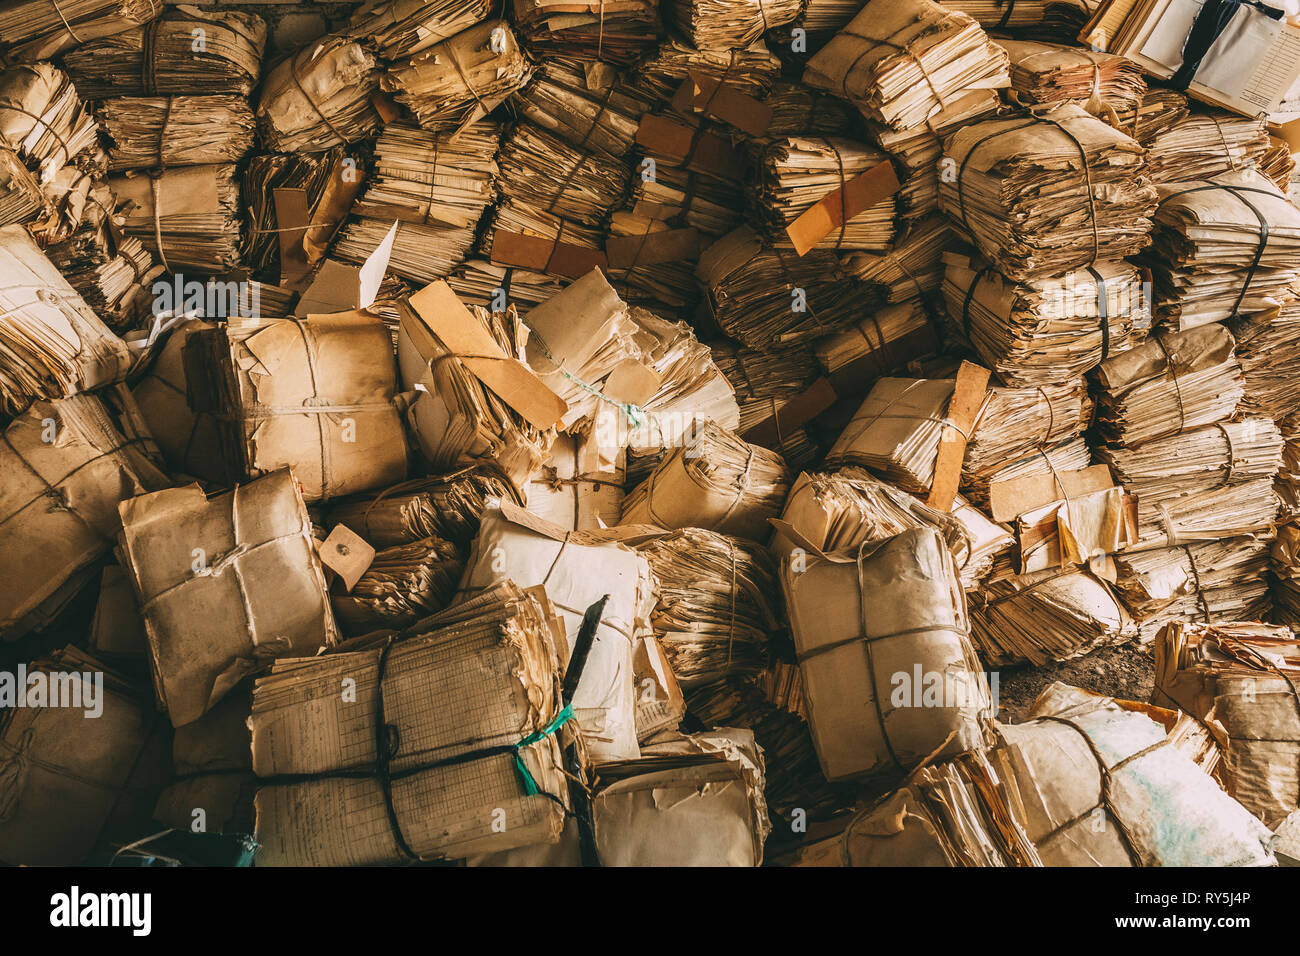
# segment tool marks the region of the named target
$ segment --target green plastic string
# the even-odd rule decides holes
[[[529,735],[514,745],[514,756],[516,768],[523,783],[526,795],[531,796],[540,792],[535,780],[523,761],[521,754],[522,749],[539,742],[557,731],[573,717],[572,704],[568,704],[562,709],[548,726]]]
[[[647,419],[645,410],[633,403],[620,403],[608,397],[599,389],[568,372],[557,362],[540,334],[534,329],[530,332],[536,339],[545,356],[555,365],[558,371],[568,379],[605,402],[623,411],[634,427],[640,427]]]

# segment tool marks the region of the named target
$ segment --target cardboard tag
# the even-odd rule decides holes
[[[755,138],[765,134],[770,123],[773,111],[771,107],[725,83],[716,78],[705,76],[691,72],[676,92],[672,100],[672,107],[682,114],[695,113],[716,118]]]
[[[457,355],[464,366],[532,425],[543,430],[556,426],[567,410],[567,403],[557,395],[524,363],[508,356],[445,281],[439,280],[410,296],[408,303],[415,322],[403,320],[404,329],[425,357],[433,350],[428,340],[432,334],[448,349]]]
[[[1100,464],[1077,470],[1033,475],[1009,480],[992,482],[989,489],[990,511],[995,521],[1011,521],[1028,511],[1058,500],[1080,497],[1115,486],[1107,465]]]
[[[372,563],[376,553],[375,549],[362,538],[343,524],[335,526],[318,549],[322,563],[337,574],[342,581],[346,591],[350,592]]]
[[[695,171],[710,173],[725,178],[740,179],[744,171],[744,158],[723,138],[709,132],[699,132],[691,126],[677,122],[665,116],[647,115],[642,118],[635,141],[649,152],[666,157],[674,163]]]
[[[604,251],[524,234],[498,230],[494,232],[489,259],[495,264],[526,268],[534,271],[577,279],[596,268],[607,269],[607,260]]]
[[[631,269],[635,267],[696,258],[700,252],[699,232],[692,227],[679,229],[668,229],[637,236],[611,237],[605,245],[610,269]]]
[[[629,357],[619,364],[607,377],[600,391],[607,397],[618,402],[642,405],[657,394],[662,384],[661,377],[652,369]]]
[[[932,507],[945,512],[950,511],[957,493],[968,436],[971,432],[976,418],[983,405],[987,384],[991,374],[990,370],[971,362],[963,361],[958,371],[953,395],[949,403],[946,419],[951,424],[945,425],[936,459],[934,477],[927,503]]]
[[[332,237],[338,232],[364,185],[362,169],[355,157],[341,156],[335,163],[328,180],[310,220],[311,228],[304,234],[303,245],[308,263],[313,265],[326,255]]]
[[[854,177],[822,198],[788,226],[786,232],[798,255],[803,256],[819,242],[846,222],[898,192],[901,184],[891,161],[887,160]]]
[[[280,255],[280,285],[294,287],[309,272],[310,268],[304,245],[304,238],[310,224],[310,214],[307,193],[303,188],[278,187],[273,190]]]

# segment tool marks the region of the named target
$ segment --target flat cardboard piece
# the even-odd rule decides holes
[[[990,510],[995,521],[1010,521],[1030,510],[1064,498],[1076,498],[1114,486],[1108,466],[1099,463],[1080,470],[1033,475],[1004,481],[991,482],[989,490]]]
[[[786,228],[786,232],[798,255],[802,256],[815,247],[824,238],[846,222],[898,192],[901,185],[891,161],[886,160],[862,172],[828,194],[804,212]]]
[[[607,258],[603,251],[545,238],[500,230],[495,230],[489,259],[496,264],[519,267],[552,275],[558,275],[577,279],[594,268],[607,268]]]
[[[606,241],[606,253],[610,269],[630,269],[635,267],[696,258],[700,251],[700,242],[697,230],[692,227],[647,233],[643,235],[612,237]]]
[[[957,373],[954,391],[948,407],[945,425],[935,463],[934,477],[927,502],[930,506],[946,512],[950,511],[958,489],[967,441],[983,403],[991,371],[968,361],[963,361]]]
[[[752,137],[762,137],[770,124],[773,111],[771,107],[725,83],[716,78],[691,72],[672,98],[672,108],[683,114],[697,113],[723,121]]]
[[[375,549],[360,536],[342,524],[337,524],[318,548],[322,563],[340,577],[346,591],[350,592],[372,563],[376,553]]]
[[[304,245],[304,236],[309,227],[310,213],[306,189],[289,187],[278,187],[273,190],[278,234],[280,261],[280,285],[293,287],[306,276],[310,269]]]

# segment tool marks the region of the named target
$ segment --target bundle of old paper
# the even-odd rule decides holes
[[[499,311],[495,305],[514,305],[522,312],[557,294],[565,283],[562,279],[540,272],[512,266],[495,264],[485,259],[469,258],[455,268],[446,281],[464,303]],[[503,303],[501,293],[505,294]]]
[[[898,304],[886,306],[848,328],[816,341],[813,348],[819,362],[838,393],[848,395],[861,392],[878,378],[900,370],[913,360],[934,352],[938,346],[939,334],[920,299],[911,299]]]
[[[625,164],[605,154],[576,147],[530,123],[519,123],[503,140],[498,160],[501,169],[500,186],[502,193],[516,204],[531,207],[543,220],[552,217],[591,227],[597,226],[622,199],[628,180],[629,170]]]
[[[633,215],[664,221],[678,221],[683,228],[694,228],[702,235],[714,240],[740,223],[742,200],[740,181],[710,174],[705,170],[672,164],[667,156],[654,157],[654,177],[647,176],[643,157],[640,175],[633,175],[629,209]],[[653,153],[651,147],[641,144],[642,152]]]
[[[621,64],[632,63],[654,43],[658,24],[657,5],[649,0],[604,0],[594,4],[589,0],[514,0],[512,7],[515,20],[525,33],[530,47],[545,57],[566,56],[585,61],[600,60]]]
[[[686,528],[637,546],[648,561],[658,583],[657,600],[650,622],[680,684],[686,691],[731,676],[756,675],[764,665],[769,637],[778,627],[780,607],[773,604],[778,593],[775,561],[764,547],[746,540],[697,528]]]
[[[814,350],[805,344],[779,348],[743,348],[725,340],[711,344],[712,359],[734,389],[740,408],[740,431],[745,433],[773,414],[779,402],[804,390],[818,376]]]
[[[45,254],[88,305],[115,332],[121,333],[140,324],[151,312],[153,301],[152,285],[165,271],[138,239],[126,235],[114,240],[109,229],[102,226],[96,227],[85,226],[69,237],[46,247]]]
[[[655,582],[646,559],[620,542],[629,529],[602,531],[571,531],[550,523],[509,502],[503,501],[487,507],[458,592],[461,600],[472,600],[481,592],[509,579],[523,587],[542,586],[563,623],[568,645],[561,655],[564,665],[575,643],[584,612],[604,595],[609,594],[580,682],[569,703],[594,761],[633,759],[639,754],[635,724],[635,688],[633,682],[633,655],[640,636],[650,633],[649,618],[655,603]]]
[[[970,235],[983,256],[1014,281],[1053,275],[1125,258],[1148,245],[1157,192],[1144,173],[1145,151],[1133,140],[1070,102],[1032,116],[981,122],[962,127],[946,141],[942,161],[953,173],[940,178],[940,207]]]
[[[721,82],[736,92],[757,98],[762,96],[778,78],[781,70],[781,62],[760,39],[748,45],[727,50],[700,49],[669,35],[650,56],[639,63],[630,71],[636,85],[654,99],[671,100],[684,81],[693,76]]]
[[[640,638],[634,651],[633,664],[634,682],[639,690],[635,711],[635,721],[638,743],[642,745],[665,734],[676,731],[685,715],[684,695],[667,656],[658,640],[652,635],[645,635]]]
[[[1146,90],[1139,103],[1116,107],[1114,117],[1110,119],[1117,127],[1149,150],[1156,137],[1171,129],[1188,116],[1189,110],[1188,100],[1183,94],[1170,90],[1154,88]],[[1149,169],[1159,163],[1159,157],[1148,151]],[[1149,173],[1154,182],[1156,177]]]
[[[624,496],[625,469],[622,463],[624,456],[616,446],[604,445],[585,432],[577,435],[560,434],[552,445],[548,458],[524,488],[526,509],[546,520],[572,530],[592,530],[612,526],[619,523]]]
[[[929,295],[939,288],[943,275],[942,251],[950,238],[947,218],[936,215],[912,224],[899,235],[890,249],[882,254],[859,252],[842,257],[844,271],[865,283],[875,291],[881,292],[888,303],[896,303],[914,298],[919,299],[930,309]]]
[[[243,198],[249,209],[250,226],[248,243],[244,253],[244,262],[258,274],[273,273],[281,264],[280,249],[282,237],[297,241],[308,257],[298,268],[309,267],[316,252],[323,253],[338,224],[321,221],[343,211],[332,208],[334,203],[343,203],[343,195],[360,189],[359,174],[355,184],[346,183],[348,161],[355,162],[341,146],[317,153],[305,154],[266,154],[251,157],[243,175]],[[285,222],[281,224],[275,196],[278,189],[304,191],[305,220],[290,223],[287,209]]]
[[[1159,723],[1139,711],[1125,709],[1112,700],[1056,682],[1040,696],[1026,724],[996,726],[997,741],[989,756],[1008,792],[1010,802],[1043,862],[1050,866],[1257,866],[1275,862],[1268,848],[1273,835],[1189,757]]]
[[[674,229],[671,224],[652,216],[640,215],[627,209],[619,209],[611,214],[608,227],[607,256],[612,253],[614,257],[607,271],[612,283],[628,301],[645,307],[677,314],[688,314],[698,300],[699,289],[694,277],[694,269],[700,245],[700,236],[693,228]],[[679,242],[681,246],[675,250],[672,246]]]
[[[1203,182],[1162,184],[1150,257],[1156,281],[1157,317],[1178,331],[1276,307],[1283,303],[1287,288],[1300,278],[1300,212],[1268,178],[1253,170],[1219,174]]]
[[[453,36],[415,54],[404,63],[392,65],[383,75],[380,84],[383,90],[393,93],[397,101],[411,110],[422,127],[434,131],[457,130],[483,118],[512,93],[525,85],[532,70],[508,23],[503,20],[488,20],[465,29]]]
[[[1269,562],[1269,543],[1254,536],[1243,536],[1137,552],[1126,552],[1115,556],[1116,589],[1124,603],[1138,621],[1142,640],[1150,640],[1167,622],[1174,621],[1214,623],[1229,621],[1262,620],[1272,616],[1267,573]]]
[[[611,81],[604,88],[590,87],[580,64],[569,61],[544,62],[526,87],[514,95],[512,102],[524,118],[580,149],[594,150],[616,157],[625,156],[634,145],[640,117],[651,105],[650,100],[620,81]]]
[[[1143,299],[1140,272],[1124,263],[1106,263],[1088,271],[1071,272],[1057,279],[1035,279],[1023,284],[1012,283],[991,269],[976,270],[970,258],[946,253],[947,268],[943,289],[950,314],[986,361],[1008,385],[1026,386],[1025,391],[1056,385],[1065,371],[1084,372],[1111,353],[1129,348],[1150,325],[1150,311]]]
[[[149,826],[151,807],[168,774],[166,739],[146,695],[123,674],[70,645],[19,667],[20,684],[8,683],[5,705],[0,712],[0,860],[15,866],[67,866],[81,864],[93,850],[116,839],[134,839]]]
[[[1244,394],[1238,407],[1241,412],[1260,413],[1278,420],[1300,407],[1300,379],[1290,373],[1300,359],[1300,287],[1293,285],[1284,295],[1281,305],[1257,314],[1239,317],[1228,324],[1236,343],[1236,355],[1242,369]]]
[[[998,774],[984,753],[973,751],[936,764],[921,767],[907,779],[902,787],[853,816],[838,836],[801,848],[795,866],[932,866],[971,867],[1042,866],[1033,845],[1006,804]]]
[[[964,597],[952,555],[940,534],[932,528],[919,528],[860,546],[856,551],[786,557],[781,568],[783,590],[804,683],[812,733],[823,771],[830,782],[851,779],[884,782],[897,780],[926,760],[939,759],[982,747],[981,719],[991,716],[989,691],[971,644]]]
[[[857,318],[861,310],[875,304],[863,301],[862,290],[840,270],[838,257],[830,250],[814,250],[802,256],[765,243],[749,225],[742,226],[723,236],[702,252],[695,274],[707,291],[707,300],[713,316],[724,333],[755,350],[814,338],[833,332]]]
[[[695,431],[694,440],[687,446],[674,448],[655,467],[647,479],[629,492],[624,502],[621,525],[652,524],[667,530],[700,528],[758,541],[766,540],[768,531],[767,519],[778,514],[790,486],[790,474],[781,455],[749,442],[709,421]]]
[[[961,487],[976,504],[987,505],[990,485],[996,482],[1052,470],[1074,470],[1088,464],[1086,445],[1082,447],[1083,462],[1062,467],[1052,462],[1050,448],[1067,444],[1078,446],[1077,438],[1090,423],[1093,406],[1084,379],[1059,376],[1057,382],[1031,387],[990,387],[970,435],[963,464]]]
[[[937,190],[938,170],[937,164],[942,154],[944,139],[961,127],[982,118],[992,118],[1003,110],[1002,102],[996,90],[981,89],[965,92],[943,109],[929,117],[924,125],[912,129],[896,130],[868,118],[867,127],[874,141],[887,151],[912,174],[932,176]]]
[[[1191,0],[1107,0],[1100,5],[1079,35],[1082,42],[1127,57],[1150,75],[1172,82],[1173,86],[1207,102],[1251,117],[1276,111],[1300,76],[1300,27],[1278,17],[1267,6],[1232,8],[1232,14],[1207,30],[1202,5]]]
[[[433,133],[402,123],[389,124],[375,143],[376,165],[365,192],[351,209],[361,220],[347,224],[334,251],[341,259],[363,264],[384,238],[395,218],[399,223],[389,261],[389,270],[401,276],[425,282],[447,276],[473,246],[475,225],[494,196],[498,166],[493,159],[501,129],[492,122],[476,123],[456,133]]]
[[[131,362],[127,347],[101,321],[40,250],[21,225],[0,226],[0,272],[5,290],[0,294],[0,398],[7,409],[17,413],[36,398],[60,398],[113,383],[124,376]]]
[[[749,145],[759,148],[766,139],[788,136],[819,136],[834,135],[851,126],[856,111],[844,101],[832,95],[810,89],[797,82],[778,79],[760,101],[771,113],[764,137]],[[811,11],[813,4],[805,4],[806,11]]]
[[[340,629],[347,635],[360,635],[380,630],[404,628],[447,606],[465,567],[461,551],[454,543],[439,538],[431,537],[405,544],[396,545],[377,551],[369,566],[352,587],[343,593],[332,593],[331,602]]]
[[[424,620],[388,641],[310,658],[281,660],[255,684],[251,719],[253,765],[262,785],[255,798],[260,865],[362,865],[453,858],[558,840],[568,802],[561,747],[570,710],[560,698],[561,655],[556,643],[555,618],[539,601],[506,579],[473,599]],[[383,725],[391,727],[388,750],[377,745]],[[355,689],[351,696],[337,692],[341,683]]]
[[[94,563],[111,548],[119,526],[116,507],[125,498],[166,487],[170,482],[158,467],[157,452],[130,397],[120,388],[104,396],[121,409],[116,413],[95,395],[80,395],[52,402],[38,401],[4,428],[0,450],[0,512],[10,543],[0,558],[0,571],[7,582],[0,604],[0,638],[14,639],[52,618],[92,576],[99,577]]]
[[[982,658],[992,667],[1028,661],[1038,666],[1054,661],[1074,658],[1102,646],[1122,643],[1137,635],[1132,620],[1106,581],[1083,568],[1049,568],[1021,575],[1011,574],[1010,569],[996,570],[985,582],[971,605],[971,633]]]
[[[855,551],[861,544],[897,535],[908,529],[933,527],[943,536],[956,561],[963,588],[969,591],[991,568],[994,556],[1012,545],[1012,538],[1005,528],[994,523],[958,496],[951,512],[940,511],[857,468],[847,467],[833,473],[802,473],[794,483],[785,504],[772,546],[777,553],[787,555],[793,548],[811,546],[823,552]],[[787,529],[798,536],[786,536]]]
[[[757,170],[748,187],[751,220],[763,226],[769,240],[802,253],[808,248],[881,251],[889,248],[894,235],[893,222],[898,205],[892,194],[898,187],[887,155],[871,146],[841,137],[818,138],[793,136],[777,139],[765,147],[757,158]],[[824,230],[802,217],[820,203],[831,203],[830,216],[823,224],[832,228],[823,236],[816,235]],[[881,185],[863,189],[869,197],[849,193],[851,184],[856,187],[870,177],[881,179]],[[860,211],[856,209],[879,196],[878,200]]]
[[[950,106],[961,94],[974,90],[1005,88],[1009,85],[1007,53],[990,41],[976,21],[964,13],[949,10],[930,0],[871,0],[839,33],[809,60],[802,79],[806,85],[832,92],[854,103],[869,117],[899,131],[924,125],[929,117]]]
[[[765,756],[750,730],[722,727],[703,733],[676,737],[644,749],[640,758],[600,766],[601,785],[591,800],[596,853],[602,866],[761,866],[764,843],[771,829],[764,792]]]
[[[697,48],[712,51],[747,47],[769,30],[788,24],[799,15],[801,3],[793,0],[668,0],[664,14],[665,22],[676,28],[676,32]]]
[[[1300,627],[1300,527],[1293,520],[1280,526],[1271,548],[1272,594],[1276,610],[1276,620],[1294,627]]]
[[[130,498],[119,506],[122,522],[120,546],[147,628],[155,690],[175,727],[197,720],[244,678],[277,657],[315,653],[318,648],[335,643],[337,633],[306,508],[291,470],[285,469],[207,499],[197,484]]]
[[[566,403],[546,386],[526,364],[526,330],[512,306],[504,312],[465,309],[445,282],[436,282],[403,301],[397,353],[403,389],[416,392],[407,411],[407,421],[418,447],[434,471],[449,472],[471,464],[494,462],[519,490],[546,459],[556,426],[566,411]]]
[[[1138,68],[1123,57],[1051,43],[998,39],[997,43],[1009,55],[1011,86],[1014,96],[1024,106],[1074,101],[1095,115],[1103,115],[1108,110],[1135,109],[1142,100],[1146,85]]]
[[[1282,503],[1280,520],[1290,521],[1300,514],[1300,412],[1293,412],[1275,421],[1283,435],[1284,443],[1282,457],[1282,465],[1275,479],[1274,487]]]
[[[169,270],[201,275],[221,274],[238,267],[243,215],[240,200],[240,190],[235,164],[222,164],[169,168],[154,176],[137,171],[110,178],[109,184],[118,203],[125,206],[124,232],[139,239]]]
[[[248,722],[251,706],[251,682],[245,681],[201,718],[174,731],[172,747],[173,782],[159,795],[153,818],[166,826],[189,830],[196,824],[195,809],[201,809],[204,828],[209,833],[252,833],[254,828],[253,800],[257,781],[253,773]]]
[[[1173,123],[1157,135],[1149,136],[1143,143],[1148,149],[1148,175],[1155,183],[1173,183],[1207,179],[1218,174],[1253,166],[1258,167],[1270,146],[1266,124],[1263,119],[1247,118],[1216,111],[1191,114]]]
[[[223,327],[192,332],[186,342],[184,356],[189,404],[193,412],[209,412],[217,418],[221,453],[227,465],[228,481],[246,480],[291,465],[307,501],[319,501],[393,484],[407,477],[408,458],[400,411],[394,401],[398,377],[389,334],[380,319],[360,311],[295,319],[242,319]]]
[[[0,145],[0,226],[30,221],[40,214],[44,205],[44,200],[39,184],[34,176],[25,167],[15,151]]]
[[[162,12],[161,6],[152,0],[73,0],[56,8],[49,2],[21,0],[6,6],[0,13],[0,35],[8,48],[8,56],[15,61],[46,60],[81,43],[129,30],[149,21]]]
[[[1228,792],[1269,827],[1275,827],[1294,811],[1300,798],[1300,701],[1297,697],[1297,682],[1300,678],[1300,645],[1290,628],[1250,623],[1193,624],[1171,623],[1160,632],[1155,643],[1156,673],[1153,700],[1160,703],[1171,702],[1217,728],[1227,737],[1221,772]]]
[[[487,0],[367,0],[351,14],[348,33],[355,37],[366,37],[383,59],[391,61],[405,58],[445,39],[486,18],[491,5]]]
[[[99,119],[111,142],[109,150],[110,169],[116,171],[131,169],[238,162],[252,150],[255,124],[252,110],[242,96],[221,94],[205,96],[115,97],[101,103]]]
[[[327,36],[305,47],[270,70],[263,81],[256,111],[264,147],[277,152],[316,151],[357,141],[371,135],[380,124],[380,116],[372,102],[381,75],[375,59],[361,44],[342,36]]]
[[[331,527],[342,523],[378,548],[387,548],[431,537],[447,539],[467,549],[478,531],[479,519],[487,501],[494,498],[514,498],[518,494],[505,476],[498,470],[489,466],[473,466],[441,476],[413,479],[372,494],[331,502],[325,513],[326,523]]]
[[[197,95],[228,93],[247,96],[258,83],[267,34],[267,23],[257,14],[235,10],[201,9],[192,5],[165,6],[163,14],[144,27],[133,27],[106,37],[88,40],[66,54],[62,60],[83,96],[96,99],[118,96]],[[195,41],[200,34],[203,38],[202,49]]]
[[[1098,437],[1110,447],[1133,447],[1150,440],[1231,418],[1243,394],[1241,369],[1234,355],[1232,335],[1222,325],[1213,324],[1151,338],[1145,343],[1104,361],[1095,371]]]

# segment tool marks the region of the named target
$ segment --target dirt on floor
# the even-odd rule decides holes
[[[1042,666],[1022,665],[1003,668],[997,672],[999,710],[996,718],[1005,723],[1018,723],[1023,721],[1040,693],[1053,682],[1059,681],[1107,696],[1146,702],[1150,698],[1154,683],[1154,661],[1150,645],[1133,642],[1114,647],[1103,648],[1076,659]]]

